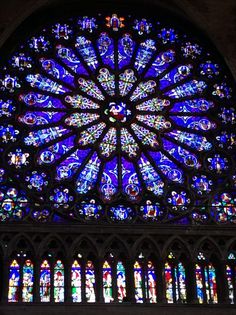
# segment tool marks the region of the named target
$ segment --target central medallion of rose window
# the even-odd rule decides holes
[[[124,123],[128,121],[129,121],[132,116],[131,114],[132,114],[130,109],[128,109],[128,106],[122,101],[118,101],[116,102],[110,102],[107,109],[106,108],[104,112],[108,117],[109,121],[113,123],[117,122]]]

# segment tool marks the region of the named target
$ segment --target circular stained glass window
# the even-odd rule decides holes
[[[225,185],[233,166],[233,154],[236,138],[233,127],[236,123],[232,79],[218,56],[191,34],[184,33],[174,25],[157,20],[142,18],[138,19],[111,14],[110,16],[78,17],[52,23],[20,44],[2,66],[0,81],[0,132],[2,160],[2,172],[7,172],[24,191],[32,208],[37,205],[38,209],[32,211],[32,219],[44,221],[55,216],[90,222],[96,220],[107,220],[111,222],[164,221],[199,222],[201,207],[208,204],[206,200]],[[217,217],[210,209],[205,217]]]

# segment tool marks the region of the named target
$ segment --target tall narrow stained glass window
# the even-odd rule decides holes
[[[207,260],[205,256],[201,251],[198,255],[198,262],[196,265],[196,276],[197,294],[198,300],[200,304],[205,303],[217,303],[218,301],[217,290],[216,273],[215,268],[211,262],[207,262]]]
[[[24,264],[23,267],[23,272],[22,291],[22,302],[33,302],[33,295],[34,277],[34,268],[33,264],[31,260],[27,259]]]
[[[83,16],[54,20],[21,42],[0,65],[0,138],[2,154],[1,169],[5,175],[11,177],[11,182],[4,181],[0,188],[1,206],[0,221],[33,220],[39,222],[55,221],[66,222],[73,220],[83,223],[88,221],[107,222],[114,224],[141,222],[145,224],[156,222],[190,224],[235,222],[234,193],[223,190],[232,184],[226,175],[233,171],[236,137],[232,127],[235,123],[234,92],[232,77],[212,49],[199,41],[194,34],[183,30],[160,16],[147,18],[129,15],[125,17],[115,13],[108,15]],[[206,197],[211,199],[211,207],[206,202]],[[225,206],[223,210],[218,205],[223,202]]]
[[[122,261],[118,261],[117,264],[117,294],[118,300],[119,302],[123,302],[126,297],[126,273],[124,265]]]
[[[85,283],[86,301],[89,302],[96,302],[95,285],[95,271],[94,266],[92,261],[88,260],[85,267]]]
[[[8,298],[8,302],[19,302],[20,298],[20,265],[19,265],[17,260],[13,259],[10,265],[9,275],[9,279]]]
[[[228,256],[226,267],[226,274],[228,286],[228,296],[231,304],[235,304],[236,300],[236,256],[234,253],[230,253]]]
[[[142,267],[138,261],[137,260],[134,264],[134,279],[135,297],[136,303],[143,303],[143,269]]]
[[[156,276],[155,269],[153,264],[152,261],[148,261],[147,268],[147,275],[146,279],[147,283],[146,282],[147,293],[146,293],[148,301],[151,303],[157,303],[157,299],[156,282],[157,281]]]
[[[41,302],[50,302],[51,296],[51,274],[50,265],[48,260],[43,260],[43,261],[40,268],[40,298]]]
[[[170,252],[168,256],[168,260],[165,264],[165,271],[166,293],[166,298],[168,303],[185,302],[186,302],[187,298],[186,283],[186,279],[185,268],[182,262],[177,260],[172,252]]]
[[[81,302],[82,300],[82,296],[81,287],[82,289],[81,282],[81,266],[77,259],[73,261],[71,272],[71,278],[72,296],[72,301],[75,302]]]
[[[54,302],[64,302],[64,266],[61,260],[57,260],[54,266]]]
[[[103,265],[103,293],[104,301],[105,303],[109,303],[113,301],[114,300],[113,296],[113,292],[112,283],[113,282],[112,275],[112,270],[111,265],[107,262],[109,261],[105,261]]]

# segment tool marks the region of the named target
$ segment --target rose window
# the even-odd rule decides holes
[[[113,14],[107,17],[80,17],[53,23],[30,37],[17,47],[2,67],[1,76],[0,116],[1,122],[0,132],[2,159],[2,172],[12,179],[9,187],[4,178],[2,193],[6,199],[15,184],[23,194],[27,211],[21,210],[35,220],[42,221],[58,218],[89,221],[103,219],[120,222],[150,221],[196,223],[218,221],[219,205],[214,211],[215,197],[224,194],[224,187],[230,184],[229,175],[233,167],[233,155],[236,137],[232,127],[235,123],[235,102],[231,77],[218,57],[192,35],[184,34],[177,28],[162,21],[149,20],[144,18],[134,19]],[[1,214],[0,218],[11,216]]]

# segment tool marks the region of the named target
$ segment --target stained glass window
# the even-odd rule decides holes
[[[120,261],[118,261],[117,264],[117,292],[118,300],[119,302],[123,302],[123,301],[126,297],[126,274],[124,264]]]
[[[109,303],[113,301],[114,300],[113,296],[112,281],[112,270],[111,265],[107,262],[109,261],[105,261],[103,265],[103,293],[104,301],[105,303]]]
[[[196,275],[197,295],[199,303],[217,303],[218,301],[217,290],[216,273],[215,268],[211,262],[207,262],[207,260],[205,256],[201,251],[198,255],[198,262],[196,265]]]
[[[152,261],[148,261],[147,270],[147,280],[146,278],[147,283],[146,286],[148,290],[147,291],[147,299],[148,299],[150,303],[157,303],[157,298],[156,283],[157,279],[156,278],[155,269],[153,264]]]
[[[230,253],[228,256],[228,258],[226,266],[226,274],[228,286],[228,296],[231,304],[233,304],[235,303],[236,291],[236,257],[234,253]]]
[[[8,298],[8,302],[18,302],[20,299],[20,267],[17,261],[18,260],[13,260],[10,265],[9,275],[9,279]]]
[[[171,251],[168,256],[168,260],[165,264],[165,271],[166,293],[166,298],[168,303],[183,302],[181,303],[186,302],[187,297],[186,284],[186,279],[185,268],[182,262],[176,260],[175,256]]]
[[[89,260],[90,261],[87,261],[85,269],[85,285],[86,297],[86,301],[90,303],[91,302],[96,302],[95,285],[95,272],[93,262]]]
[[[72,265],[71,274],[71,278],[72,296],[72,301],[75,302],[80,302],[82,301],[81,290],[81,267],[78,261],[79,260],[74,260],[73,264]]]
[[[79,16],[59,21],[54,20],[20,43],[1,64],[0,87],[0,131],[1,153],[4,157],[1,166],[2,179],[0,193],[0,221],[30,219],[40,222],[73,220],[82,222],[106,220],[113,224],[139,222],[175,222],[200,224],[206,222],[235,223],[234,195],[222,190],[231,185],[230,173],[234,166],[236,138],[232,128],[235,123],[235,112],[234,89],[231,76],[211,48],[200,42],[192,32],[183,33],[182,29],[160,17],[152,18],[124,16],[114,13],[109,15]],[[210,205],[205,201],[209,196],[212,201]]]
[[[142,303],[144,302],[143,297],[143,270],[139,262],[137,260],[134,265],[134,281],[135,293],[135,297],[136,303]]]
[[[22,291],[22,301],[25,302],[33,302],[33,294],[34,276],[34,270],[32,261],[28,259],[29,260],[26,260],[23,266],[23,272]]]
[[[40,298],[41,302],[50,302],[51,294],[51,274],[50,265],[48,260],[44,260],[41,265],[40,272]]]
[[[57,260],[54,266],[54,302],[64,302],[64,266],[61,260]]]

